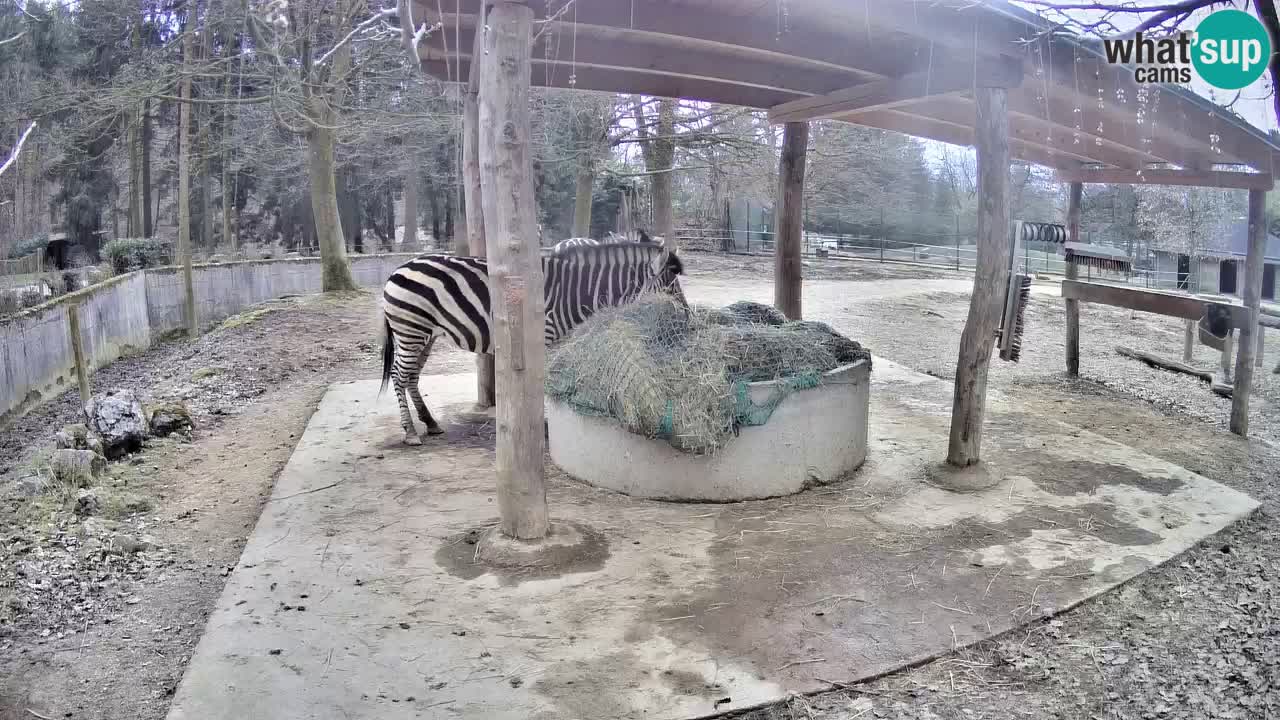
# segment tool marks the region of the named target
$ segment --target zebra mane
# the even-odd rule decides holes
[[[650,258],[660,257],[668,253],[675,256],[674,250],[668,251],[664,246],[653,243],[624,241],[620,242],[611,242],[594,245],[579,245],[562,249],[553,255],[549,254],[543,256],[547,258],[554,258],[561,261],[569,261],[581,258],[597,257],[628,249],[634,249]]]

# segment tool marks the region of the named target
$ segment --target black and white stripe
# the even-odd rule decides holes
[[[491,314],[486,259],[443,255],[422,255],[400,266],[384,285],[383,310],[386,335],[383,356],[383,391],[393,381],[407,444],[420,445],[409,408],[409,398],[430,435],[443,432],[428,410],[418,388],[419,375],[435,341],[443,334],[464,350],[476,353],[492,353]],[[541,255],[546,315],[544,338],[547,345],[569,334],[573,328],[601,309],[631,302],[644,292],[666,291],[685,301],[677,278],[684,270],[678,255],[652,243],[596,243],[592,242]]]
[[[598,246],[600,243],[594,239],[582,237],[583,238],[570,238],[562,241],[556,244],[549,249],[551,253],[558,253],[572,248],[588,246]]]

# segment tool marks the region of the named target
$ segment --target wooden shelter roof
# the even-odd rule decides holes
[[[959,145],[972,145],[975,119],[974,86],[1009,86],[1010,140],[1013,157],[1060,170],[1062,178],[1104,182],[1152,182],[1269,188],[1280,145],[1260,130],[1191,91],[1174,86],[1139,86],[1129,70],[1107,64],[1098,43],[1047,32],[1048,21],[1002,0],[530,0],[536,15],[532,83],[537,86],[673,97],[767,109],[773,121],[835,119]],[[467,81],[481,0],[412,0],[415,23],[443,24],[424,41],[419,52],[425,71],[447,81]],[[1223,165],[1262,174],[1256,178],[1218,172]]]

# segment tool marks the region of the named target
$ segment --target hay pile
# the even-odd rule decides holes
[[[665,438],[675,447],[686,452],[711,453],[725,444],[742,425],[763,425],[779,402],[791,391],[817,386],[824,372],[871,356],[863,347],[822,323],[808,321],[788,322],[776,309],[755,303],[739,302],[721,309],[693,306],[688,312],[666,296],[653,296],[593,316],[548,355],[547,394],[572,406],[578,413],[616,418],[629,431],[652,438]],[[769,402],[759,406],[748,398],[746,383],[786,378]]]

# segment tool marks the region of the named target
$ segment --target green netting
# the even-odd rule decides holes
[[[807,321],[789,322],[772,307],[744,301],[722,308],[695,306],[687,310],[666,296],[649,296],[629,305],[596,314],[548,354],[547,395],[566,403],[581,414],[616,418],[627,430],[653,438],[664,438],[677,448],[688,452],[713,452],[734,436],[739,427],[765,425],[780,402],[793,392],[819,386],[826,371],[871,356],[863,347],[822,323]],[[763,403],[751,399],[749,382],[781,380]]]

